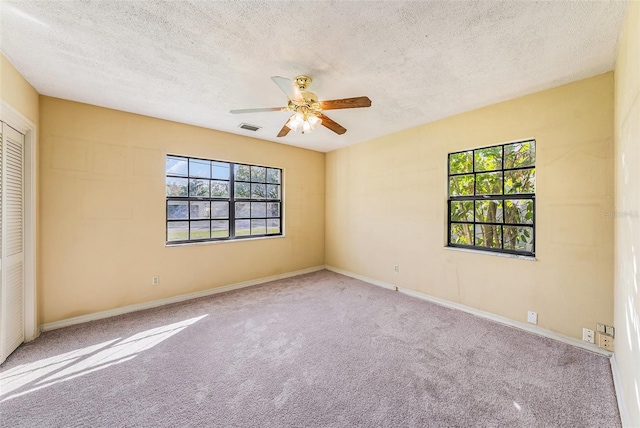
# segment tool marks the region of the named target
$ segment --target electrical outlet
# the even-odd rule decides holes
[[[614,335],[614,327],[612,326],[606,326],[605,324],[605,331],[604,333],[612,337],[613,339]]]
[[[399,265],[394,265],[394,271],[395,273],[399,273]]]
[[[605,331],[606,326],[605,325],[601,323],[597,323],[597,329],[596,327],[597,332],[604,333],[605,333],[606,329]]]
[[[158,285],[159,283],[159,276],[153,276],[152,279],[152,285]]]
[[[528,322],[533,324],[537,324],[537,320],[538,316],[536,312],[530,311],[528,311],[527,320]]]
[[[598,334],[598,345],[600,348],[608,350],[613,352],[613,338],[607,335],[603,334]]]
[[[586,328],[583,328],[583,336],[582,340],[591,343],[595,343],[594,336],[594,331]]]

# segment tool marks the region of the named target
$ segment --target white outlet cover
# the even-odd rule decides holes
[[[586,341],[590,343],[595,343],[594,336],[594,331],[586,328],[583,328],[583,341]]]
[[[537,324],[537,320],[538,316],[536,312],[530,311],[528,311],[527,321],[530,323],[535,324]]]

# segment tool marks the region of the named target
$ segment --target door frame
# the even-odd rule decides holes
[[[38,323],[37,286],[36,278],[37,272],[37,239],[36,235],[37,219],[37,127],[33,122],[3,100],[0,100],[0,120],[25,135],[24,144],[24,252],[24,319],[24,338],[25,342],[33,340],[39,336],[40,330]]]

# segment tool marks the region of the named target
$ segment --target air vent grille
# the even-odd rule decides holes
[[[238,126],[242,129],[243,129],[255,132],[261,128],[260,126],[253,125],[245,123],[242,123]]]

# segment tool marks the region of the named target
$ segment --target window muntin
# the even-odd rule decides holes
[[[282,235],[282,170],[277,168],[187,157],[174,155],[166,155],[166,244],[224,240],[262,236],[275,236]]]
[[[452,153],[448,157],[448,181],[449,185],[448,208],[448,246],[471,248],[488,251],[530,255],[535,255],[535,140],[518,142]]]

